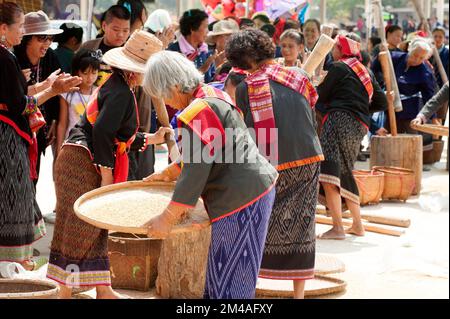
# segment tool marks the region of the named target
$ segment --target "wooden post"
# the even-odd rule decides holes
[[[89,6],[90,5],[88,0],[80,0],[80,20],[88,20],[88,16]]]
[[[320,0],[320,15],[321,23],[324,24],[327,22],[327,10],[326,12],[327,1],[325,0]]]
[[[94,4],[94,0],[89,0],[87,18],[87,40],[91,40],[92,26],[93,12]]]
[[[366,24],[366,45],[368,45],[369,41],[370,38],[372,34],[373,18],[372,8],[373,8],[371,1],[372,0],[365,0],[365,4]]]
[[[445,83],[448,81],[448,78],[444,67],[438,51],[436,47],[437,46],[433,46],[433,57],[437,65],[439,73],[444,84]]]
[[[389,67],[391,76],[391,81],[392,89],[395,95],[394,103],[394,107],[396,112],[401,112],[403,109],[399,91],[396,77],[392,60],[390,53],[388,56]],[[379,11],[378,24],[379,36],[382,40],[383,44],[387,45],[385,33],[385,24],[383,18],[383,12],[381,0],[374,0],[373,3]]]
[[[419,195],[421,188],[421,184],[423,164],[423,152],[422,135],[415,135],[401,134],[396,136],[376,136],[372,137],[371,142],[370,167],[379,166],[386,166],[399,167],[413,170],[415,175],[415,184],[416,186],[413,192],[413,195]]]
[[[384,52],[380,52],[378,57],[382,68],[383,77],[385,82],[386,90],[387,94],[391,94],[392,90],[391,76],[390,75],[389,68],[388,55],[390,55],[389,52],[383,51]],[[389,98],[388,100],[388,110],[390,126],[390,129],[392,136],[397,136],[397,129],[395,112],[393,103]]]
[[[444,22],[444,7],[445,1],[443,0],[437,0],[437,4],[436,13],[438,21],[442,26]]]
[[[425,17],[430,18],[431,16],[431,0],[424,0],[424,11]]]
[[[419,18],[419,20],[423,23],[425,23],[425,31],[429,33],[428,26],[430,25],[428,25],[424,10],[424,6],[418,1],[420,0],[411,0],[412,3]]]
[[[163,241],[160,254],[158,266],[158,276],[156,280],[156,288],[157,294],[163,298],[180,299],[202,299],[204,292],[206,275],[207,261],[211,237],[211,227],[200,229],[191,232],[178,234],[173,234],[168,238]]]

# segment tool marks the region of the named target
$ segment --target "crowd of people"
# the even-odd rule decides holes
[[[82,43],[83,28],[69,22],[54,30],[43,11],[26,13],[13,2],[0,3],[0,184],[0,261],[17,262],[30,271],[39,267],[33,259],[33,243],[45,235],[45,225],[36,198],[36,186],[39,175],[40,160],[50,145],[54,157],[53,173],[57,199],[55,210],[46,220],[55,224],[47,276],[60,284],[59,297],[69,299],[75,286],[96,288],[98,298],[121,298],[112,288],[107,242],[109,234],[76,218],[72,205],[82,194],[103,186],[132,180],[177,181],[172,201],[162,214],[147,223],[149,237],[164,239],[184,213],[202,197],[212,223],[212,235],[206,275],[205,298],[254,298],[257,277],[293,281],[295,298],[304,298],[305,281],[314,277],[316,238],[314,217],[317,203],[325,205],[333,217],[333,228],[317,237],[323,239],[345,239],[347,234],[363,236],[358,188],[352,172],[366,134],[387,135],[390,129],[384,115],[393,93],[385,91],[378,55],[379,51],[389,51],[392,57],[403,108],[397,115],[398,131],[416,134],[409,122],[423,123],[429,120],[448,98],[448,82],[444,83],[431,54],[434,44],[448,75],[449,52],[445,30],[437,26],[429,35],[414,31],[406,38],[402,27],[391,24],[386,29],[387,46],[377,37],[368,38],[367,48],[358,34],[334,28],[332,37],[336,41],[316,79],[301,69],[312,53],[321,35],[321,24],[318,20],[272,19],[263,12],[255,13],[251,19],[230,17],[211,23],[207,13],[198,9],[188,10],[175,22],[165,10],[147,11],[141,0],[120,0],[104,13],[99,38]],[[165,142],[169,136],[176,136],[182,153],[161,172],[154,172],[155,146]],[[350,210],[354,224],[348,229],[344,229],[341,215],[343,204]],[[217,152],[228,147],[242,155],[243,161],[227,162],[225,152]],[[171,125],[156,116],[155,107],[166,106]],[[210,128],[220,133],[216,140],[207,134]],[[229,128],[237,132],[231,138],[225,133]],[[59,42],[56,51],[49,48],[53,41]],[[78,278],[73,282],[74,265]]]

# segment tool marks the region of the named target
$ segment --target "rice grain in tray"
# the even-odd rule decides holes
[[[150,219],[161,214],[170,203],[173,191],[173,184],[161,183],[145,184],[141,182],[128,182],[97,189],[84,195],[78,199],[74,206],[75,211],[78,217],[88,223],[100,228],[116,231],[139,234],[146,234],[148,230],[144,226]],[[174,229],[174,232],[180,232],[194,224],[208,225],[209,221],[202,202],[200,200],[195,209],[189,211]]]
[[[171,198],[161,194],[150,193],[143,190],[132,190],[124,192],[118,191],[96,196],[79,207],[84,211],[84,216],[106,223],[112,223],[128,227],[140,227],[150,220],[151,218],[161,214],[170,202]]]

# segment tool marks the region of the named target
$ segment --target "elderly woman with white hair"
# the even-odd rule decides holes
[[[144,89],[152,96],[162,96],[168,104],[182,111],[177,117],[181,140],[182,157],[163,170],[150,176],[147,180],[154,181],[177,181],[172,200],[163,213],[148,223],[148,236],[154,238],[163,238],[168,235],[172,227],[187,210],[195,206],[201,195],[212,224],[212,234],[208,260],[204,298],[210,299],[245,299],[254,298],[257,278],[260,268],[269,221],[275,196],[274,186],[278,175],[275,169],[259,152],[245,124],[240,111],[233,105],[233,101],[226,93],[202,84],[204,78],[192,62],[177,52],[166,51],[155,54],[147,63],[144,81]]]
[[[417,133],[409,127],[411,120],[415,119],[421,109],[435,93],[436,82],[433,71],[427,62],[432,53],[432,49],[428,41],[423,38],[417,38],[411,42],[408,53],[400,52],[391,52],[396,77],[402,101],[403,111],[396,113],[397,128],[399,133]],[[372,68],[374,72],[381,72],[381,67],[377,58],[373,64]]]

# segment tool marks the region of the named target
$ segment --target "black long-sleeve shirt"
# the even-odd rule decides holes
[[[439,92],[430,99],[422,109],[419,114],[422,114],[428,119],[441,108],[444,103],[448,103],[449,99],[449,82],[446,82]]]
[[[6,49],[0,46],[0,84],[0,104],[4,104],[6,107],[0,107],[0,115],[13,123],[20,132],[18,132],[25,140],[30,141],[32,136],[27,116],[23,115],[23,113],[27,104],[27,95],[26,97],[27,86],[26,79],[22,73],[18,62],[15,56]]]
[[[121,75],[117,73],[113,73],[108,81],[103,85],[98,94],[98,106],[99,112],[94,125],[89,122],[85,113],[78,124],[69,132],[68,143],[82,145],[90,150],[92,155],[94,164],[104,167],[110,168],[114,168],[115,164],[115,158],[116,140],[123,142],[127,142],[135,133],[137,129],[137,116],[135,101],[132,93],[129,87]],[[137,133],[136,138],[131,146],[131,150],[140,150],[145,144],[145,137],[143,133]]]
[[[369,96],[362,82],[352,69],[342,62],[334,62],[330,68],[326,77],[322,83],[318,88],[319,98],[318,103],[325,105],[325,109],[327,113],[335,111],[344,111],[350,113],[359,119],[368,126],[370,125],[370,115],[373,113],[386,110],[387,106],[387,100],[385,95],[375,78],[369,70],[374,91],[373,96],[371,101],[369,101]]]

